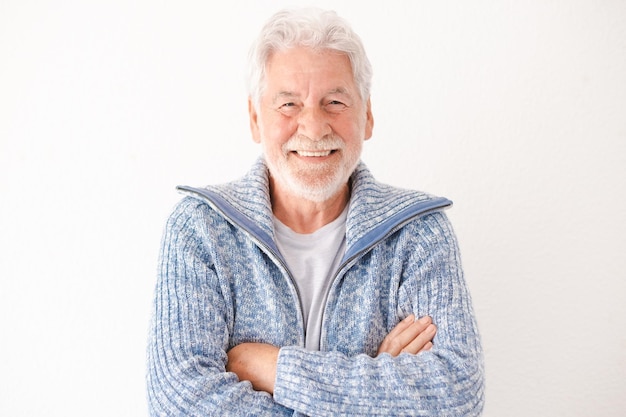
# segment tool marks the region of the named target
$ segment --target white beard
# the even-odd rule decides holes
[[[326,201],[336,195],[345,186],[359,161],[360,155],[360,149],[352,154],[347,154],[342,140],[336,137],[325,138],[319,141],[312,141],[305,137],[299,136],[294,136],[282,146],[282,154],[278,157],[272,157],[263,144],[266,162],[269,168],[270,174],[282,187],[295,196],[318,203]],[[331,150],[341,153],[342,159],[338,160],[336,155],[331,161],[322,163],[308,164],[297,160],[297,155],[291,153],[296,150],[314,152]]]

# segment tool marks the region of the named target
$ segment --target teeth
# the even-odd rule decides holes
[[[308,157],[321,157],[328,156],[331,152],[330,150],[324,151],[306,151],[300,150],[296,152],[301,156]]]

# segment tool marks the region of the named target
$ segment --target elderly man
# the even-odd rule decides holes
[[[336,13],[308,9],[275,14],[262,31],[251,53],[249,112],[252,137],[263,148],[263,155],[244,178],[231,183],[203,188],[179,187],[188,195],[177,206],[167,223],[162,247],[149,352],[148,390],[151,414],[191,416],[368,415],[479,416],[483,405],[483,369],[480,343],[470,299],[463,277],[456,239],[443,211],[450,201],[377,183],[360,159],[363,143],[372,136],[373,120],[369,96],[371,67],[358,37]]]

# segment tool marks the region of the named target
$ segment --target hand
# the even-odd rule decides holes
[[[377,354],[386,353],[396,356],[404,352],[414,354],[431,349],[433,345],[432,342],[438,328],[432,322],[431,317],[425,316],[415,321],[415,316],[412,314],[406,318],[395,326],[382,342],[378,350]]]
[[[261,343],[243,343],[234,347],[227,353],[228,357],[226,368],[227,372],[234,372],[238,377],[240,381],[246,380],[252,383],[254,389],[258,391],[265,391],[273,395],[274,386],[276,375],[276,370],[279,348],[272,345]]]

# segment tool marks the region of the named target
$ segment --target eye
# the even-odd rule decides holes
[[[280,112],[286,115],[293,115],[298,111],[298,107],[296,103],[294,102],[286,102],[284,103],[279,105],[278,110]]]
[[[333,112],[338,112],[343,110],[347,108],[346,104],[340,101],[336,100],[331,100],[326,104],[327,110]]]

